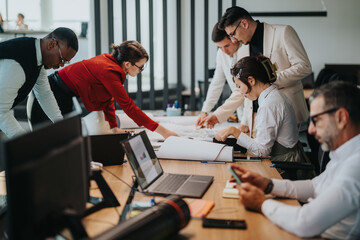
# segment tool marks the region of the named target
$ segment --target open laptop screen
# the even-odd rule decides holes
[[[150,184],[163,174],[163,170],[157,158],[145,131],[144,131],[129,139],[122,142],[129,161],[133,169],[139,184],[142,189],[146,189]]]

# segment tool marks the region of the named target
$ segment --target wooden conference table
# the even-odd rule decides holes
[[[244,219],[247,224],[247,230],[229,229],[211,229],[202,227],[202,221],[197,219],[190,220],[189,224],[179,232],[181,236],[178,236],[174,239],[212,239],[216,240],[221,239],[274,239],[278,240],[285,239],[302,239],[285,231],[271,223],[266,217],[261,214],[246,210],[239,199],[222,198],[222,192],[226,182],[230,177],[230,173],[227,169],[227,164],[208,164],[192,161],[161,160],[161,164],[165,172],[191,174],[210,175],[214,175],[214,181],[203,197],[203,199],[215,201],[215,205],[207,217],[239,220]],[[116,225],[119,219],[119,215],[122,211],[130,191],[130,188],[106,171],[103,171],[103,175],[122,206],[115,208],[109,208],[101,210],[85,218],[83,222],[87,231],[90,236],[95,236]],[[261,162],[242,162],[234,163],[250,169],[270,178],[282,178],[274,168],[270,168],[271,163],[268,159]],[[110,166],[105,168],[131,185],[131,177],[133,173],[129,163],[125,163],[121,166]],[[146,200],[150,200],[150,196],[145,196],[137,192],[133,201]],[[91,196],[102,196],[94,183],[90,192]],[[298,201],[286,199],[278,200],[291,205],[299,205]],[[185,201],[189,203],[194,199],[186,198]],[[161,201],[161,197],[155,197],[156,202]]]

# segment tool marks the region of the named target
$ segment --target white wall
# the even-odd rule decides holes
[[[238,0],[237,5],[245,8],[250,12],[295,11],[327,11],[327,17],[279,17],[255,18],[268,23],[279,24],[287,24],[293,26],[297,32],[307,52],[316,77],[319,71],[324,67],[325,63],[360,64],[360,44],[358,43],[360,39],[360,15],[357,13],[360,8],[360,0],[300,0]],[[168,25],[169,83],[176,82],[176,56],[177,44],[182,43],[182,81],[188,88],[190,85],[191,71],[190,52],[190,0],[183,0],[181,5],[182,9],[182,35],[181,39],[176,39],[176,19],[172,16],[176,15],[176,6],[175,1],[168,1]],[[195,50],[196,61],[195,80],[204,79],[204,0],[198,0],[194,2],[196,6],[195,17],[195,26],[196,40]],[[217,20],[217,0],[209,0],[209,30],[208,34],[209,44],[209,58],[208,60],[209,68],[214,68],[217,48],[211,39],[211,34],[212,28]],[[108,43],[107,40],[107,24],[106,1],[101,1],[101,6],[102,51],[107,52]],[[231,0],[223,0],[223,13],[231,4]],[[89,38],[89,49],[94,49],[94,43],[92,37]],[[128,17],[128,21],[134,21],[134,12],[130,12]],[[162,52],[158,47],[157,58],[162,57]],[[131,32],[131,28],[128,27],[129,35],[134,37],[135,32]],[[90,18],[93,22],[93,12]],[[91,36],[92,25],[89,30]],[[119,35],[114,38],[119,40]],[[126,1],[130,5],[132,1]],[[89,57],[93,56],[90,52]]]
[[[327,13],[327,17],[280,17],[254,18],[268,23],[279,24],[285,24],[293,26],[297,32],[306,50],[316,77],[326,63],[355,64],[360,64],[360,15],[357,13],[360,8],[360,0],[323,0],[324,6],[321,1],[309,0],[304,0],[300,1],[296,0],[261,0],[241,1],[237,0],[237,5],[242,7],[251,12],[291,11],[323,11],[325,6]],[[215,67],[216,46],[213,42],[209,42],[209,68]],[[196,79],[204,79],[203,66],[203,60],[199,58],[197,65]],[[196,48],[196,56],[203,55],[203,48]],[[223,1],[223,13],[225,11],[231,1]],[[203,21],[203,13],[200,12],[196,21]],[[210,0],[211,4],[217,6],[217,0]],[[199,38],[201,44],[204,40]],[[209,18],[209,26],[212,20]],[[213,17],[218,18],[216,13]],[[201,22],[196,24],[201,26]],[[209,31],[212,31],[210,26]]]

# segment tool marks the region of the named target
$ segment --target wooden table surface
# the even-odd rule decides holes
[[[227,169],[228,164],[207,164],[191,161],[161,160],[161,164],[165,172],[204,175],[210,175],[214,176],[214,181],[203,197],[203,199],[215,201],[215,205],[207,217],[212,218],[219,218],[239,220],[244,219],[247,224],[247,230],[231,229],[216,229],[202,228],[202,224],[201,220],[195,219],[191,220],[185,228],[180,231],[180,236],[175,237],[181,239],[243,239],[302,239],[285,231],[271,223],[266,217],[261,214],[246,210],[239,199],[222,198],[222,192],[226,182],[230,177],[230,173]],[[83,222],[90,236],[95,236],[116,225],[130,191],[130,188],[106,171],[103,171],[103,175],[121,204],[121,207],[104,209],[85,218]],[[261,162],[243,162],[235,163],[271,178],[281,178],[277,171],[270,167],[271,163],[268,159]],[[131,185],[131,177],[133,174],[129,163],[125,163],[121,166],[111,166],[105,168]],[[134,200],[149,200],[150,196],[145,196],[139,193],[136,193]],[[278,200],[291,205],[299,205],[298,201],[285,199]],[[95,184],[91,191],[91,196],[101,196]],[[156,202],[161,201],[161,197],[155,197]],[[190,202],[194,199],[184,198],[186,202]]]

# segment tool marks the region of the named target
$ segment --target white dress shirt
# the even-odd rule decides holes
[[[18,93],[18,90],[22,87],[25,82],[25,72],[19,63],[11,59],[0,59],[0,130],[4,132],[9,137],[19,134],[24,133],[25,131],[18,122],[13,115],[11,108]],[[53,122],[62,119],[62,116],[48,81],[46,71],[44,67],[42,67],[37,80],[33,88],[34,93],[44,111]],[[40,39],[36,39],[35,42],[37,62],[38,66],[42,65],[42,58],[40,46]]]
[[[261,93],[258,99],[259,106],[255,120],[256,138],[254,139],[243,133],[238,137],[237,144],[246,148],[256,155],[261,157],[268,156],[271,151],[275,141],[287,148],[293,148],[298,141],[298,134],[296,117],[290,100],[273,85],[272,85]]]
[[[236,87],[231,74],[230,70],[233,66],[239,59],[240,54],[237,53],[241,47],[234,53],[233,57],[226,54],[220,49],[218,49],[216,60],[216,66],[213,78],[209,86],[207,94],[206,99],[203,104],[202,111],[203,112],[209,113],[213,108],[218,101],[223,90],[226,80],[232,92]],[[243,114],[243,107],[240,103],[236,110],[240,120]]]
[[[279,180],[273,179],[274,186],[272,194],[278,196],[294,198],[303,201],[308,201],[308,203],[302,206],[290,206],[271,199],[266,200],[262,206],[262,212],[270,221],[288,231],[302,237],[311,237],[321,234],[322,237],[333,239],[360,239],[360,176],[359,172],[360,168],[360,133],[330,153],[331,160],[328,164],[324,172],[312,180],[300,181]]]

